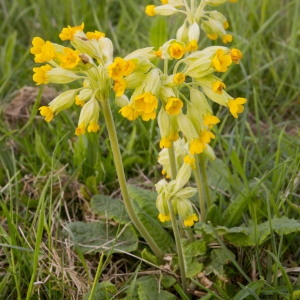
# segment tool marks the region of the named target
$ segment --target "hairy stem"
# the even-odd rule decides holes
[[[205,199],[203,187],[201,172],[200,167],[199,159],[198,155],[195,155],[196,163],[196,168],[194,171],[194,175],[196,182],[198,192],[200,208],[201,221],[204,222],[205,222],[205,214],[206,216],[205,207]]]
[[[119,147],[115,126],[112,115],[110,107],[108,101],[101,101],[102,106],[105,119],[110,141],[114,159],[115,166],[117,174],[122,195],[126,209],[130,218],[140,233],[146,241],[152,250],[158,258],[163,258],[163,253],[139,219],[134,210],[128,192],[124,169]]]

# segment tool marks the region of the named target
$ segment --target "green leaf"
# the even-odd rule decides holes
[[[255,291],[258,290],[260,290],[264,284],[265,281],[263,280],[260,280],[253,282],[247,285],[248,286],[243,286],[242,290],[237,294],[235,296],[233,300],[240,300],[244,299],[249,296],[254,294],[256,295]],[[259,297],[258,299],[260,299]]]
[[[155,49],[157,49],[164,44],[167,40],[167,24],[165,18],[160,16],[157,16],[154,21],[150,31],[150,38],[151,42]]]
[[[137,280],[139,300],[176,300],[176,297],[170,293],[166,291],[161,291],[159,294],[158,287],[158,280],[153,276],[144,276],[142,277],[141,277]]]
[[[101,195],[96,195],[92,197],[90,205],[91,205],[91,210],[95,213],[102,217],[106,217],[122,224],[126,224],[131,221],[126,211],[124,203],[120,200],[118,199],[114,199],[107,196]]]
[[[153,263],[154,264],[158,266],[161,262],[160,259],[151,252],[149,252],[147,248],[146,249],[145,247],[141,253],[141,257],[146,260]]]
[[[235,259],[235,255],[230,251],[228,250],[230,254],[229,258],[227,254],[223,249],[213,249],[211,253],[211,262],[206,268],[206,274],[210,274],[212,272],[216,275],[221,277],[225,277],[224,270],[224,265],[227,265],[230,261]]]
[[[163,275],[162,278],[161,282],[164,288],[169,288],[177,282],[175,278],[172,276],[167,275]]]
[[[96,285],[95,291],[92,299],[95,300],[99,300],[110,299],[117,293],[117,289],[116,288],[112,283],[108,282],[101,282]],[[83,300],[88,300],[90,295],[90,291],[83,296]]]
[[[114,248],[112,253],[118,253],[118,249],[119,250],[127,252],[132,252],[136,250],[138,246],[138,238],[132,226],[130,225],[125,228],[118,231],[118,227],[113,226],[109,224],[103,223],[95,223],[74,222],[66,225],[66,230],[63,231],[63,235],[66,239],[69,234],[71,239],[74,243],[76,248],[80,250],[83,254],[84,253],[94,254],[98,252],[109,252],[113,246]]]
[[[203,264],[198,263],[197,258],[198,256],[205,255],[206,253],[206,243],[202,240],[199,240],[189,243],[183,245],[183,250],[187,268],[187,272],[186,274],[187,278],[190,278],[198,274],[202,271],[203,268]]]
[[[207,211],[206,220],[211,222],[213,226],[215,226],[219,225],[223,223],[223,221],[220,215],[220,213],[218,208],[214,203]]]
[[[154,219],[157,219],[159,213],[156,204],[157,193],[154,191],[143,189],[137,187],[132,185],[128,185],[128,192],[130,197],[135,200],[139,207]]]

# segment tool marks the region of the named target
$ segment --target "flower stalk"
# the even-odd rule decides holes
[[[139,219],[134,210],[128,192],[124,170],[117,137],[115,126],[112,115],[111,109],[108,100],[102,100],[101,104],[103,111],[108,132],[114,159],[115,166],[118,178],[121,191],[125,206],[129,216],[133,223],[136,227],[156,256],[163,259],[163,253]]]
[[[201,173],[200,161],[199,160],[199,155],[195,155],[196,164],[196,168],[194,171],[194,175],[197,187],[199,200],[200,208],[201,221],[204,222],[205,222],[206,217],[205,219],[206,212],[205,207],[205,199],[203,185]]]

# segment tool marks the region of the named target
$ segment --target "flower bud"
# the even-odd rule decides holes
[[[177,31],[176,36],[176,40],[181,41],[179,42],[184,42],[184,43],[188,42],[189,35],[188,34],[188,29],[186,25],[186,22],[184,22],[184,24],[180,27],[179,28]]]
[[[193,41],[194,40],[198,42],[200,35],[200,29],[198,24],[194,21],[194,22],[189,28],[188,32],[189,42]]]

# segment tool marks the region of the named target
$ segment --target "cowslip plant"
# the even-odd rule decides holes
[[[156,255],[162,259],[162,252],[135,213],[128,191],[114,123],[109,101],[111,92],[114,91],[116,104],[120,107],[119,113],[130,121],[140,118],[144,121],[157,120],[161,138],[159,145],[162,150],[158,160],[163,166],[162,174],[167,177],[156,184],[158,217],[161,222],[172,221],[182,279],[183,291],[187,290],[185,276],[186,270],[178,228],[176,215],[179,215],[179,223],[184,227],[191,227],[199,220],[189,199],[198,192],[200,203],[201,221],[205,222],[205,208],[210,206],[209,194],[203,185],[201,172],[205,178],[205,157],[215,159],[215,154],[209,144],[215,137],[212,131],[213,126],[219,123],[220,119],[213,114],[209,101],[214,102],[228,109],[235,119],[243,112],[246,99],[242,97],[234,98],[226,92],[226,85],[216,74],[225,73],[232,64],[238,64],[243,55],[238,49],[221,46],[212,46],[198,51],[198,43],[200,36],[200,27],[212,41],[220,37],[224,43],[232,42],[232,36],[226,33],[229,21],[218,11],[205,11],[206,6],[217,6],[227,2],[237,2],[232,0],[207,0],[197,1],[191,0],[189,4],[184,0],[163,0],[160,6],[149,5],[145,8],[148,16],[182,14],[187,17],[177,32],[176,39],[170,39],[158,49],[151,47],[136,50],[124,57],[113,57],[113,43],[100,31],[84,32],[84,23],[77,26],[64,28],[59,35],[61,41],[69,41],[72,48],[45,41],[39,37],[33,38],[31,52],[35,57],[35,62],[44,65],[34,68],[33,79],[37,85],[50,83],[65,84],[80,80],[80,87],[62,93],[47,105],[40,107],[40,112],[47,122],[51,121],[56,114],[75,105],[80,106],[81,110],[75,134],[79,136],[87,132],[96,132],[100,130],[99,117],[103,113],[108,131],[120,186],[126,209],[130,218]],[[184,187],[190,179],[193,170],[197,188]],[[153,61],[159,58],[163,63],[163,69],[158,68]],[[187,230],[188,239],[193,240],[192,232]]]

